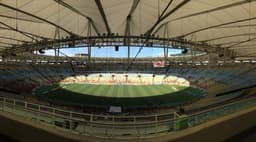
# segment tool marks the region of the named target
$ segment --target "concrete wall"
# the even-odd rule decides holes
[[[250,128],[256,126],[256,105],[255,107],[235,113],[206,123],[201,125],[200,125],[180,131],[174,134],[171,134],[154,140],[157,141],[180,142],[221,142]]]
[[[27,124],[22,123],[11,118],[13,117],[7,114],[5,114],[5,117],[1,111],[0,120],[0,133],[7,136],[12,138],[20,142],[73,142],[73,140],[69,139],[55,133],[55,134],[44,129],[37,128],[32,125],[34,124],[31,125],[27,123]],[[22,120],[24,118],[21,118],[21,122]],[[24,121],[28,121],[30,120],[26,120]]]

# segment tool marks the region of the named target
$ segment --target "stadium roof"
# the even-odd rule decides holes
[[[226,48],[232,49],[240,56],[246,56],[251,57],[256,55],[256,0],[0,0],[0,48],[10,48],[18,44],[35,42],[36,39],[46,38],[53,39],[73,35],[77,35],[82,37],[86,37],[91,26],[91,35],[101,35],[104,33],[117,33],[120,35],[139,35],[144,34],[157,35],[166,38],[182,37],[194,41],[203,41],[213,45],[219,45]]]

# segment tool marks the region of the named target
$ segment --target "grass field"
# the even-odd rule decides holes
[[[34,94],[39,96],[50,101],[62,104],[69,105],[92,106],[106,107],[111,105],[127,107],[146,107],[150,106],[155,107],[169,106],[173,106],[186,103],[194,100],[199,98],[203,95],[203,91],[199,89],[190,87],[169,85],[103,85],[81,84],[57,84],[55,85],[42,87],[36,90]]]

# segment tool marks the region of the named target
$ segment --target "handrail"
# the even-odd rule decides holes
[[[105,137],[116,136],[123,138],[127,138],[127,134],[131,138],[143,136],[142,137],[148,136],[152,137],[161,133],[167,133],[177,131],[176,125],[179,121],[179,117],[176,117],[175,113],[170,112],[151,115],[141,115],[125,116],[105,115],[101,115],[71,111],[57,108],[45,105],[37,104],[32,102],[0,96],[0,110],[32,118],[30,119],[41,120],[38,122],[45,122],[39,124],[47,124],[61,127],[68,130],[77,132],[78,131],[80,135],[87,134],[92,134],[95,136]],[[194,126],[224,115],[230,113],[237,111],[241,109],[249,107],[256,104],[256,97],[248,98],[227,104],[198,112],[192,114],[187,116],[188,120],[189,128]],[[212,113],[215,117],[209,119],[205,113]],[[226,113],[226,109],[221,108],[228,108]],[[19,113],[21,111],[24,113]],[[199,120],[196,119],[203,119]]]
[[[16,99],[0,96],[0,103],[1,101],[2,103],[1,99],[12,100],[15,102],[25,103],[25,104],[29,105],[40,106],[41,108],[45,108],[52,109],[55,111],[57,111],[69,114],[76,115],[90,116],[92,115],[95,117],[109,118],[108,117],[119,119],[123,118],[127,119],[132,118],[144,118],[155,117],[159,117],[168,115],[172,115],[173,113],[174,112],[169,112],[154,114],[137,115],[127,116],[122,116],[106,114],[101,114],[103,115],[97,114],[86,113],[76,112],[73,111],[57,108],[45,105],[38,104],[30,102],[29,102],[22,100]],[[203,111],[196,112],[190,115],[196,115],[202,113],[204,113],[218,109],[223,108],[227,106],[231,106],[231,105],[240,103],[245,102],[249,100],[256,100],[256,96],[255,98],[248,98],[234,102],[219,106],[214,107],[206,110],[201,110]],[[6,102],[4,103],[10,104],[12,104],[8,102]],[[30,109],[34,109],[29,107],[28,107]],[[49,112],[47,111],[42,111],[45,112]],[[20,106],[19,104],[18,106]]]
[[[248,98],[241,100],[240,100],[226,104],[219,106],[213,107],[206,110],[201,110],[203,111],[196,112],[190,115],[197,115],[203,113],[209,112],[214,110],[222,108],[233,105],[234,104],[236,104],[244,102],[249,100],[256,100],[256,97],[252,98],[254,99],[250,98]]]

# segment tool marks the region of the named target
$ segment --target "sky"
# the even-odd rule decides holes
[[[115,48],[113,47],[100,47],[102,48],[96,47],[92,47],[92,57],[127,57],[128,51],[128,47],[126,46],[120,46],[119,49],[119,51],[115,51]],[[138,56],[139,57],[163,57],[164,53],[163,48],[157,48],[147,47],[143,47],[143,48]],[[59,51],[64,54],[71,57],[75,55],[76,54],[82,54],[80,53],[86,54],[88,53],[86,47],[82,47],[78,48],[64,48]],[[140,47],[131,47],[130,53],[131,57],[134,57],[137,53]],[[180,54],[182,50],[178,49],[169,49],[169,53],[167,54],[171,55]],[[54,55],[54,50],[45,50],[45,55]]]

